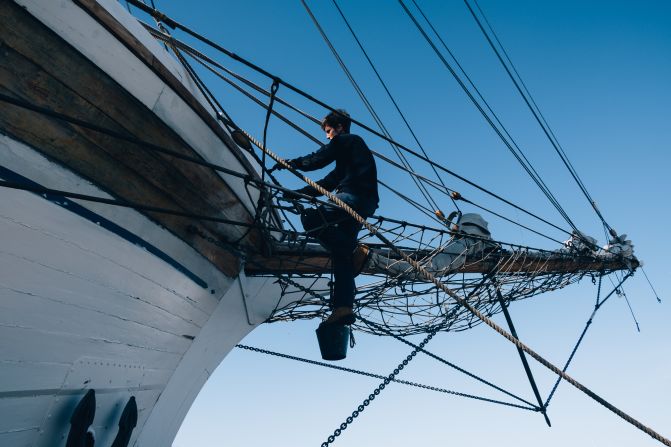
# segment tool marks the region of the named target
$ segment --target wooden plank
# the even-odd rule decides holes
[[[133,98],[126,94],[119,94],[119,86],[102,74],[89,62],[70,51],[63,51],[61,45],[54,45],[54,39],[40,39],[41,33],[36,33],[28,40],[22,35],[4,37],[13,48],[6,48],[3,81],[4,87],[15,95],[19,95],[31,102],[80,119],[95,123],[100,126],[126,135],[141,135],[144,140],[185,155],[196,156],[182,140]],[[149,183],[183,210],[206,215],[218,210],[216,215],[236,221],[251,223],[251,216],[230,189],[213,170],[177,160],[172,157],[148,152],[141,148],[95,132],[68,126],[74,134],[82,134],[81,146],[88,142],[91,152],[103,151],[109,155],[109,163],[115,163],[128,168],[118,173],[114,169],[108,174],[118,180],[121,173],[124,179],[135,174],[138,184]],[[50,155],[70,166],[77,161],[72,158],[86,157],[88,152],[71,150],[65,153],[51,151]],[[77,62],[78,68],[75,75],[69,70],[63,70],[61,66]],[[220,224],[205,224],[224,233],[231,231]],[[94,179],[101,174],[88,167],[85,172]],[[237,232],[230,237],[242,237],[245,228],[234,228]],[[40,50],[34,55],[36,45]],[[109,182],[106,177],[99,180]]]
[[[0,358],[11,361],[63,363],[73,362],[81,356],[88,356],[106,358],[111,358],[130,363],[138,363],[151,368],[164,369],[173,369],[179,362],[182,355],[153,349],[148,346],[132,345],[94,337],[81,337],[67,334],[0,325],[0,338],[3,342],[0,346]]]
[[[251,218],[239,201],[217,174],[208,169],[174,163],[165,157],[134,150],[128,151],[116,141],[12,107],[11,113],[6,111],[1,123],[10,133],[47,153],[113,192],[127,199],[167,208],[173,208],[178,205],[193,212],[249,222]],[[26,13],[6,7],[0,9],[3,19],[16,25],[2,34],[5,44],[0,82],[4,88],[33,102],[91,119],[113,129],[144,135],[158,143],[190,154],[194,153],[153,114],[127,94],[120,94],[119,87],[88,61],[41,26],[31,22]],[[204,254],[229,276],[236,274],[238,265],[230,253],[196,238],[185,230],[187,223],[181,218],[148,214],[169,228]],[[225,225],[206,224],[210,229],[222,234],[243,235],[243,229]],[[260,244],[259,235],[253,230],[245,240],[252,245]],[[10,44],[18,50],[13,52],[8,48]],[[80,89],[87,98],[79,95]],[[65,67],[76,67],[69,71]]]
[[[169,333],[194,336],[198,334],[200,328],[207,320],[208,316],[199,313],[177,314],[166,306],[156,302],[153,295],[141,293],[140,291],[125,293],[117,289],[42,265],[13,256],[2,254],[0,258],[0,268],[5,272],[0,279],[0,291],[16,291],[20,293],[37,295],[56,303],[85,311],[97,312],[111,315],[130,322],[160,329]]]
[[[34,272],[47,273],[58,284],[62,284],[66,287],[76,284],[81,284],[80,292],[85,294],[95,290],[100,296],[91,295],[95,299],[101,300],[105,297],[117,298],[120,294],[148,303],[193,324],[201,326],[210,315],[198,307],[195,301],[159,283],[162,274],[171,274],[169,267],[157,262],[159,269],[151,276],[144,277],[134,273],[125,268],[121,262],[104,257],[96,253],[84,250],[66,240],[57,239],[39,232],[31,232],[28,239],[22,228],[17,225],[3,225],[2,229],[7,238],[0,250],[0,257],[7,267],[5,283],[19,285],[14,289],[21,290],[26,286],[20,286],[19,278],[26,284],[36,281],[46,285],[48,291],[49,284],[35,277]],[[23,270],[12,267],[12,263],[22,263]],[[151,255],[144,255],[151,260]],[[48,292],[43,296],[51,296]],[[100,304],[105,305],[104,299]],[[25,242],[32,241],[31,245]],[[49,272],[39,266],[45,267]]]
[[[25,9],[28,13],[42,22],[56,34],[71,43],[83,56],[92,61],[108,73],[114,73],[113,77],[118,84],[122,85],[147,107],[151,108],[158,98],[163,86],[158,76],[148,72],[144,63],[131,55],[121,43],[109,38],[109,34],[104,31],[97,22],[90,17],[86,12],[70,1],[48,2],[37,0],[13,0],[16,4]]]
[[[131,394],[135,396],[138,409],[138,423],[131,438],[129,445],[133,445],[160,395],[162,390],[148,390],[144,391],[116,395],[100,395],[99,400],[101,406],[105,411],[96,414],[96,418],[93,425],[96,434],[101,434],[97,441],[97,445],[107,446],[112,444],[118,430],[118,422],[122,412]]]
[[[114,81],[91,62],[50,32],[33,32],[28,35],[22,32],[36,24],[26,23],[21,27],[17,24],[6,31],[5,38],[9,46],[28,58],[74,94],[65,98],[50,100],[54,107],[63,106],[63,112],[84,119],[88,119],[104,127],[134,135],[140,135],[142,139],[183,154],[198,157],[186,143],[158,117],[148,111],[146,107],[125,91]],[[197,194],[191,194],[191,199],[180,204],[196,209],[198,201],[206,199],[211,203],[213,209],[221,210],[223,216],[232,220],[251,221],[249,213],[239,202],[246,197],[236,196],[227,184],[220,181],[219,176],[213,170],[194,166],[167,156],[142,157],[144,151],[133,148],[133,150],[123,150],[119,161],[126,160],[126,165],[132,167],[144,162],[143,171],[148,180],[159,179],[156,184],[176,196],[183,190],[193,187]],[[204,126],[201,115],[174,114],[190,121],[183,124],[198,134],[213,135],[206,126],[200,129],[193,126]],[[229,152],[229,148],[222,149],[222,140],[209,139],[201,145],[219,153]],[[169,89],[162,88],[153,105],[154,110],[169,94]],[[102,141],[109,140],[110,144],[100,147],[129,146],[86,132],[82,132]],[[183,102],[168,99],[167,116]],[[253,171],[229,160],[230,167],[244,173]],[[162,166],[164,170],[151,175],[151,169],[160,169]],[[129,55],[118,61],[122,66]],[[77,70],[67,69],[75,62]],[[168,183],[174,178],[177,184],[172,186]],[[179,80],[173,79],[176,84],[184,88]],[[195,101],[192,95],[185,91],[185,95]],[[53,96],[54,86],[50,86],[49,91]],[[96,9],[105,10],[96,3]]]
[[[493,268],[500,264],[500,273],[525,273],[542,274],[569,273],[579,271],[628,270],[629,266],[624,259],[580,256],[569,257],[559,254],[550,257],[546,254],[529,252],[523,256],[506,252],[496,253],[491,252],[484,259],[482,255],[469,256],[463,266],[449,272],[449,274],[464,273],[488,273]],[[302,254],[298,248],[295,252],[274,252],[272,257],[251,256],[245,267],[245,272],[249,275],[298,273],[325,274],[330,272],[330,258],[328,252],[318,253],[314,250]],[[382,267],[363,265],[362,274],[387,274],[386,270]],[[638,267],[638,262],[635,258],[630,261],[633,268]],[[358,271],[362,268],[360,263],[353,267]],[[390,262],[397,260],[399,256],[393,255]]]
[[[0,433],[0,445],[4,446],[19,447],[34,447],[34,441],[38,435],[38,431],[37,427],[32,429],[6,432],[7,433]]]
[[[15,108],[3,107],[0,111],[0,127],[17,138],[33,146],[38,147],[48,155],[56,155],[61,162],[114,195],[143,204],[168,209],[179,209],[169,197],[149,185],[127,168],[115,164],[115,161],[70,129],[26,111]],[[186,229],[194,221],[189,218],[146,212],[144,214],[163,225],[201,253],[227,275],[235,276],[238,270],[238,261],[234,255],[195,236]],[[81,156],[75,152],[73,148],[86,150],[86,156]],[[95,178],[91,178],[84,173],[95,172]],[[105,188],[106,185],[118,185],[111,189]],[[211,210],[204,215],[216,215]],[[204,232],[208,234],[207,228],[202,227]],[[112,165],[115,169],[104,169]],[[209,234],[216,239],[218,235]],[[124,190],[119,192],[119,187]],[[194,222],[200,227],[200,223]]]
[[[256,176],[254,166],[243,162],[253,158],[246,152],[242,152],[234,145],[229,150],[230,137],[214,120],[210,122],[216,126],[213,130],[193,108],[170,87],[163,88],[164,83],[182,88],[186,97],[196,100],[195,104],[204,109],[206,120],[215,117],[186,71],[127,11],[114,1],[100,1],[92,5],[101,14],[90,12],[88,8],[83,9],[70,2],[41,2],[34,0],[15,0],[31,13],[99,67],[124,88],[159,116],[200,154],[208,160]],[[102,14],[108,15],[118,29],[128,35],[136,45],[145,48],[141,53],[130,51],[134,45],[126,45],[121,41],[122,37],[111,29],[107,32],[102,28],[106,25],[95,16]],[[249,201],[243,184],[240,180],[228,178],[227,182],[251,212],[254,208],[257,199]],[[174,76],[172,80],[158,75],[153,66],[162,66],[162,70]],[[160,106],[168,96],[167,109]],[[220,137],[216,132],[223,132]],[[242,154],[242,161],[237,159]]]
[[[70,364],[58,363],[12,361],[0,360],[0,397],[3,393],[18,392],[37,389],[57,389],[61,387],[66,376],[70,368]]]
[[[75,336],[96,338],[108,340],[112,342],[140,346],[145,345],[162,351],[183,354],[191,344],[191,340],[179,334],[171,333],[156,327],[152,327],[128,320],[106,312],[85,309],[60,302],[55,302],[46,297],[24,292],[0,288],[0,292],[3,298],[0,302],[0,325],[11,326],[68,334]]]
[[[24,430],[31,431],[39,428],[47,415],[47,412],[51,403],[52,396],[40,396],[34,397],[30,397],[0,398],[0,428],[0,433],[6,433],[12,431]]]
[[[142,61],[156,73],[161,79],[187,103],[210,128],[228,147],[249,174],[256,175],[256,171],[230,137],[204,107],[167,68],[132,34],[113,16],[95,0],[74,0],[83,10],[87,12],[121,42]]]
[[[186,299],[193,301],[195,306],[209,314],[218,304],[217,290],[226,288],[229,280],[201,255],[164,228],[158,228],[144,216],[132,210],[120,208],[101,208],[92,210],[122,227],[163,251],[175,261],[206,281],[209,288],[204,289],[187,276],[177,272],[173,265],[156,258],[142,247],[98,226],[96,221],[89,221],[69,211],[69,207],[55,206],[38,195],[3,188],[0,192],[0,226],[9,223],[25,230],[24,240],[31,241],[35,232],[66,241],[75,248],[106,258],[130,275],[143,277],[156,282]],[[69,171],[49,162],[36,152],[24,146],[24,151],[14,156],[10,153],[15,146],[6,147],[7,137],[0,139],[0,164],[29,178],[39,172],[49,173],[44,180],[46,185],[94,195],[105,195],[97,189]]]
[[[96,411],[94,421],[91,426],[96,434],[96,445],[108,446],[112,444],[118,430],[118,422],[122,411],[131,395],[135,397],[138,410],[138,424],[135,429],[129,445],[133,444],[162,390],[123,391],[108,392],[96,388]],[[36,438],[33,445],[37,447],[54,447],[54,439],[64,443],[70,427],[69,420],[76,406],[87,390],[83,390],[77,394],[57,396],[53,398],[48,417],[44,420],[40,432]]]

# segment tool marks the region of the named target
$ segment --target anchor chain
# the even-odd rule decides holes
[[[326,441],[321,444],[321,447],[327,447],[334,442],[337,437],[345,430],[386,387],[390,383],[395,380],[395,378],[416,355],[434,336],[437,333],[440,326],[436,326],[425,338],[393,371],[393,372],[386,377],[383,382],[379,384],[367,398],[363,400],[361,404],[340,424],[339,428],[335,429],[332,435],[329,435]],[[368,324],[377,325],[367,320],[361,319]]]

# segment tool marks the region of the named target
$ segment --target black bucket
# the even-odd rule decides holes
[[[320,325],[316,330],[317,337],[321,353],[323,359],[331,361],[340,360],[346,358],[350,335],[350,327],[348,326],[337,324],[327,324],[325,325]]]

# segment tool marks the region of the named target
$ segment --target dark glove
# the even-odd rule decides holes
[[[284,165],[278,162],[271,168],[271,172],[273,171],[277,171],[287,169]],[[294,162],[296,161],[289,159],[291,160],[286,160],[286,163],[290,165],[293,168],[295,168],[296,163]]]

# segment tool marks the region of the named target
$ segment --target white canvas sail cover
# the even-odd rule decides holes
[[[491,234],[488,229],[488,223],[477,213],[467,213],[462,215],[454,227],[459,233],[455,235],[432,255],[420,261],[424,268],[436,276],[443,276],[451,273],[459,269],[465,264],[467,257],[483,251],[496,245],[491,239]],[[365,267],[374,270],[387,270],[391,276],[404,276],[412,271],[412,267],[405,261],[392,259],[382,253],[373,252]]]

